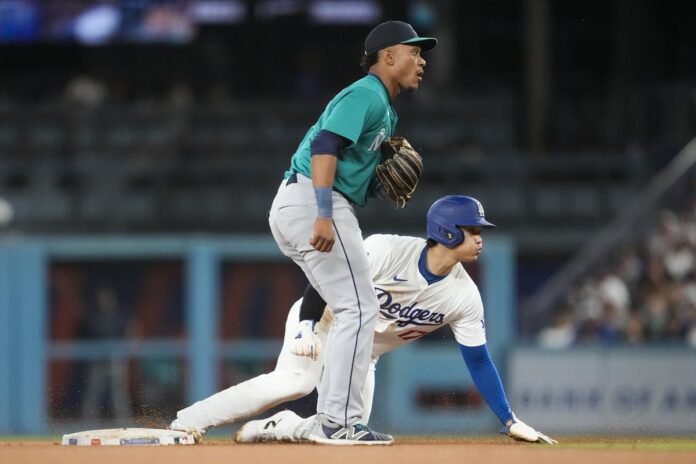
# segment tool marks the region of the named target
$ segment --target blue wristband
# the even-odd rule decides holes
[[[324,218],[332,218],[333,206],[332,193],[332,189],[329,187],[314,187],[318,208],[318,216]]]

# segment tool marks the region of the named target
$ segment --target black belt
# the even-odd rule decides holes
[[[297,173],[293,173],[287,178],[286,185],[286,186],[297,183]],[[353,204],[349,197],[336,188],[334,186],[333,190],[335,191],[345,198],[349,203]]]

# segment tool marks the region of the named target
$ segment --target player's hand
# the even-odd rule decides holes
[[[313,228],[313,234],[309,242],[317,251],[324,252],[329,252],[332,250],[335,240],[335,236],[333,226],[332,219],[328,218],[318,217],[315,221]]]
[[[500,433],[508,436],[515,440],[520,441],[553,445],[558,443],[556,440],[536,430],[520,420],[515,415],[509,424],[500,428]]]
[[[316,322],[311,320],[304,320],[299,322],[298,327],[298,331],[290,345],[290,352],[295,355],[308,357],[315,361],[318,359],[321,349],[321,341],[316,332]]]

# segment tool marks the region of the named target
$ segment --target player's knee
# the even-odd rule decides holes
[[[288,372],[289,383],[296,394],[298,398],[310,394],[316,387],[318,379],[306,371],[300,370],[294,370]]]
[[[318,383],[319,379],[317,375],[309,369],[303,369],[298,368],[294,369],[277,369],[273,372],[274,382],[279,385],[282,385],[282,389],[287,400],[297,399],[305,396],[312,392]]]
[[[301,396],[305,396],[310,394],[316,387],[317,383],[315,379],[307,376],[303,376],[301,372],[296,374],[297,379],[297,383],[296,387],[298,392]]]

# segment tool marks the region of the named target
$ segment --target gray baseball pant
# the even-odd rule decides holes
[[[298,173],[296,182],[288,185],[287,180],[282,181],[270,211],[269,222],[273,236],[282,252],[301,267],[311,284],[319,293],[336,315],[335,321],[329,333],[325,349],[325,365],[322,380],[318,389],[317,413],[343,426],[352,425],[359,421],[363,413],[362,390],[370,363],[374,331],[377,320],[378,302],[371,281],[369,265],[363,243],[362,233],[352,206],[341,194],[333,191],[333,220],[336,240],[331,252],[325,253],[315,250],[309,243],[317,213],[317,205],[311,179]]]

